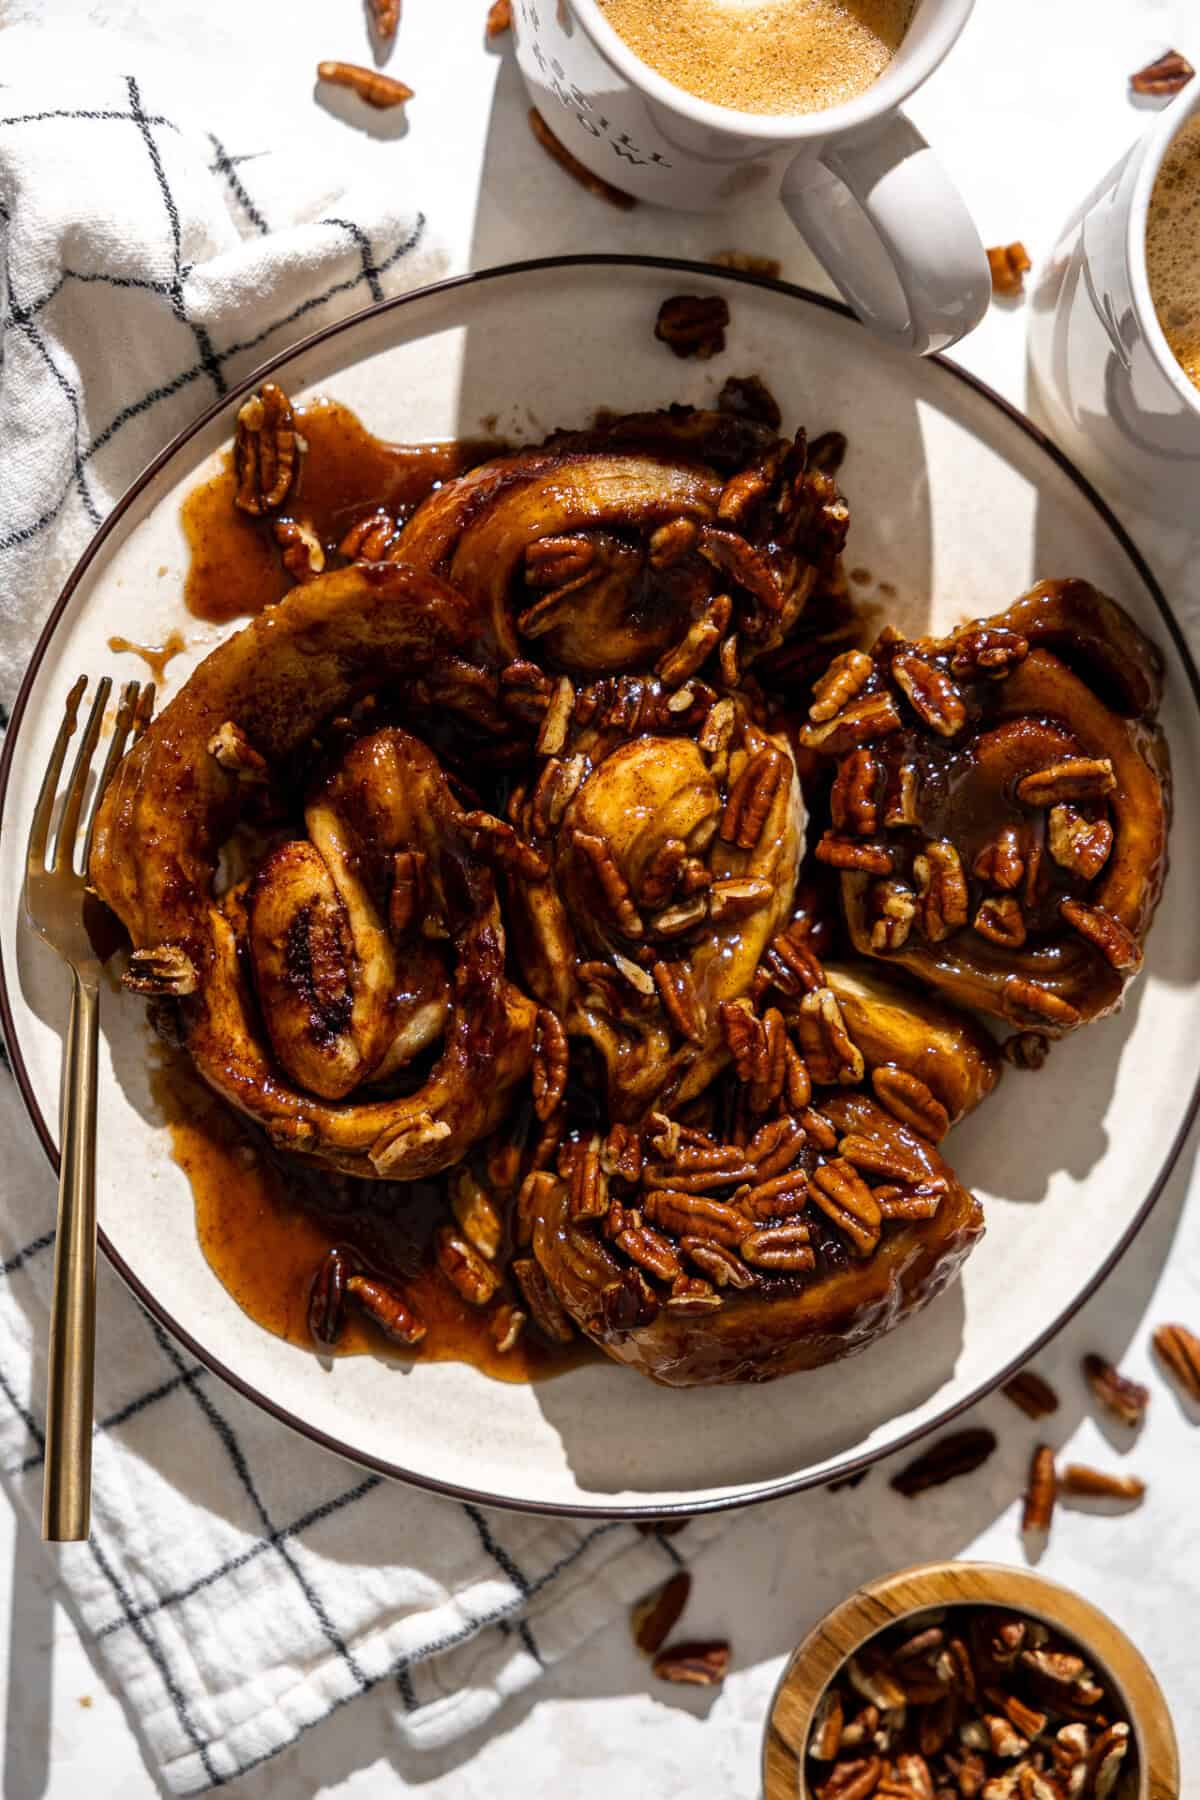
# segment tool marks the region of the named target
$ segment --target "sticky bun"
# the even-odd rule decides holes
[[[1166,755],[1155,721],[1158,657],[1120,610],[1082,582],[1045,583],[1005,612],[941,639],[907,642],[888,630],[867,653],[839,564],[849,516],[835,479],[843,441],[784,439],[761,383],[730,382],[718,407],[612,418],[454,473],[409,512],[372,506],[330,528],[305,511],[305,435],[284,394],[268,385],[239,414],[235,500],[297,585],[207,658],[126,757],[101,804],[90,878],[131,935],[127,985],[175,1008],[178,1033],[205,1082],[261,1131],[277,1162],[396,1209],[435,1184],[434,1264],[507,1349],[524,1327],[558,1343],[581,1333],[618,1360],[670,1386],[767,1379],[859,1350],[942,1290],[982,1231],[981,1209],[942,1156],[945,1134],[995,1086],[1001,1058],[972,1011],[1055,1035],[1113,1008],[1137,962],[1166,868]],[[333,1342],[348,1297],[407,1345],[426,1333],[400,1273],[335,1244],[317,1274],[309,1317],[321,1345]]]

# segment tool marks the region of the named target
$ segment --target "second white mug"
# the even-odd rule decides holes
[[[861,94],[821,111],[780,116],[742,112],[708,102],[670,83],[636,56],[609,24],[598,0],[514,0],[517,61],[531,99],[555,135],[588,169],[642,199],[685,210],[717,210],[779,193],[785,208],[851,306],[879,336],[921,355],[944,348],[971,331],[986,312],[992,288],[985,252],[963,200],[900,105],[942,61],[967,21],[974,0],[918,0],[902,41],[881,76]]]

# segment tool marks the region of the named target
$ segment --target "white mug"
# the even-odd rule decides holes
[[[896,345],[923,354],[947,347],[975,327],[987,309],[992,289],[986,256],[964,203],[900,105],[941,62],[964,26],[974,0],[918,0],[905,36],[883,74],[859,96],[817,112],[780,116],[743,112],[706,102],[668,82],[638,58],[607,22],[599,0],[514,0],[516,55],[530,97],[556,137],[590,170],[645,201],[700,212],[747,205],[777,189],[785,208],[851,306],[872,330]]]
[[[1150,195],[1164,154],[1178,129],[1200,108],[1200,83],[1171,103],[1073,214],[1049,262],[1037,278],[1030,321],[1030,358],[1040,403],[1052,430],[1083,468],[1122,497],[1162,518],[1200,528],[1200,395],[1176,360],[1159,323],[1151,297],[1144,251]]]

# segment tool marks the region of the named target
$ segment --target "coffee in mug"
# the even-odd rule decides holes
[[[1146,223],[1146,266],[1151,295],[1159,323],[1175,358],[1193,385],[1200,389],[1200,113],[1186,121],[1165,152],[1153,185]]]
[[[765,115],[791,115],[821,111],[848,101],[870,87],[891,63],[908,27],[915,0],[598,0],[603,17],[636,55],[666,81],[714,105]]]

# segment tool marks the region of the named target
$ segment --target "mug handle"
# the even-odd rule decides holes
[[[798,156],[785,171],[781,192],[783,206],[849,304],[867,326],[892,345],[924,355],[944,349],[972,331],[987,311],[992,292],[989,265],[979,236],[962,199],[923,138],[904,113],[896,111],[871,133],[829,142],[815,154]]]

